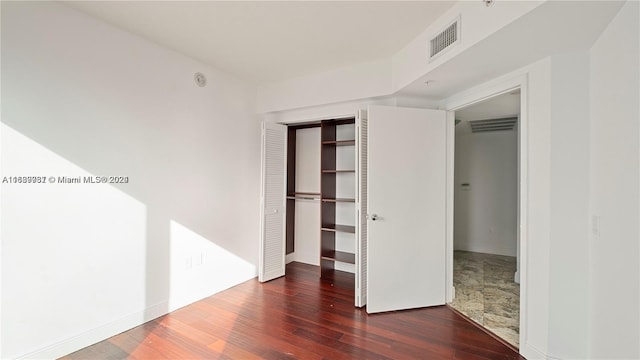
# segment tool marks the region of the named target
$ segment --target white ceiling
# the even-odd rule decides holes
[[[619,10],[624,2],[608,0],[606,1],[548,1],[473,46],[402,89],[401,93],[405,95],[438,99],[443,99],[474,85],[479,84],[519,68],[548,56],[572,51],[588,49]],[[434,81],[429,86],[424,85],[427,80]]]
[[[81,11],[102,19],[109,23],[225,71],[254,82],[276,81],[389,57],[395,53],[414,38],[455,3],[455,1],[71,1],[65,3]]]

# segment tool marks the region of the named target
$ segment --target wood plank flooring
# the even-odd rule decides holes
[[[319,280],[319,267],[296,263],[287,265],[287,276],[261,285],[254,279],[64,357],[65,360],[91,359],[337,359],[524,359],[515,352],[483,332],[446,306],[369,315],[364,310],[353,307],[353,278],[337,278],[333,284]]]

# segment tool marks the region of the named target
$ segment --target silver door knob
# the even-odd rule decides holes
[[[378,215],[376,214],[372,214],[371,216],[370,214],[370,218],[372,221],[376,221],[378,219]]]

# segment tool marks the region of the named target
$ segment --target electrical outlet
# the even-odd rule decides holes
[[[185,258],[184,266],[185,264],[185,270],[190,270],[192,267],[193,261],[191,256],[189,256]]]

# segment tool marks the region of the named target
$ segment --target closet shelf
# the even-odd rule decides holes
[[[328,141],[322,141],[322,145],[327,145],[344,146],[355,145],[355,140],[330,140]]]
[[[322,170],[322,173],[355,173],[355,169],[345,169],[341,170],[335,169],[331,169],[327,170]]]
[[[286,198],[289,200],[320,200],[321,193],[301,192],[295,192],[287,195]]]
[[[346,202],[355,203],[355,199],[353,198],[322,198],[321,201],[324,202],[334,202],[332,203],[341,202]]]
[[[354,233],[355,235],[355,226],[345,225],[334,224],[330,224],[328,225],[323,225],[321,228],[322,231],[339,232],[350,233]]]
[[[355,264],[355,254],[346,252],[338,251],[332,251],[324,250],[321,255],[321,259],[330,261],[334,261],[352,264]]]
[[[312,200],[316,201],[321,199],[319,197],[307,196],[286,196],[287,200]]]

